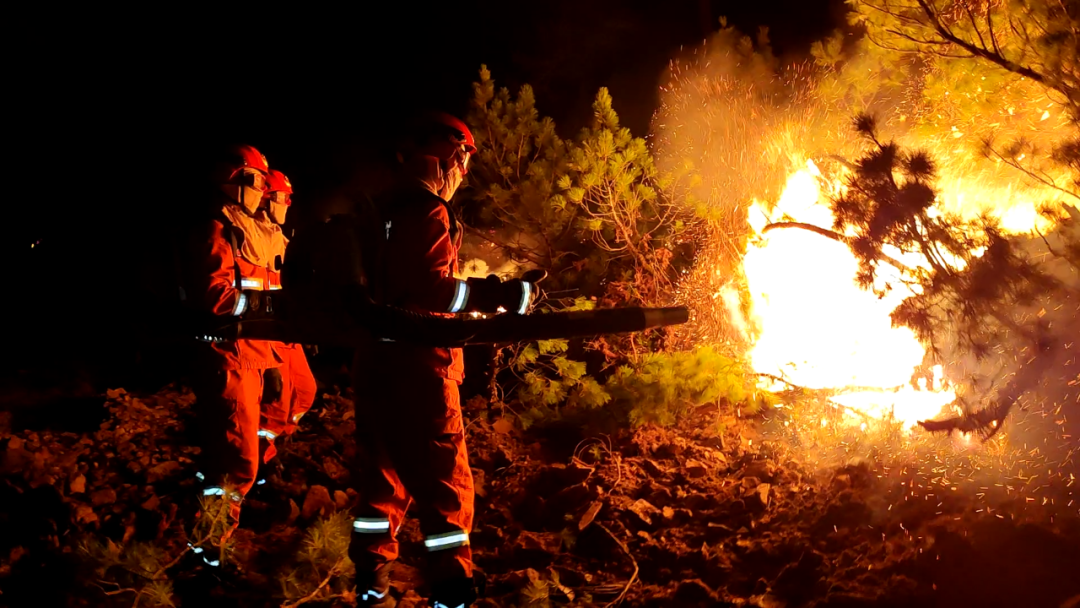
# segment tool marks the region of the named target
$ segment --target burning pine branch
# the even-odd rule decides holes
[[[1049,294],[1062,292],[1062,283],[1024,251],[1016,238],[1008,238],[990,217],[968,222],[937,211],[936,166],[927,153],[904,151],[893,142],[883,143],[878,137],[874,120],[868,116],[859,116],[855,127],[872,145],[870,151],[857,161],[842,193],[833,198],[834,232],[848,244],[859,262],[858,282],[865,288],[884,294],[894,288],[888,282],[880,286],[879,263],[887,250],[915,256],[920,262],[904,274],[912,293],[892,313],[893,324],[911,328],[925,342],[931,344],[939,357],[947,350],[954,356],[972,355],[984,361],[1007,343],[1011,352],[1028,352],[1030,358],[1013,370],[1011,380],[990,398],[992,405],[971,412],[958,419],[923,424],[929,430],[960,430],[989,436],[996,432],[1015,401],[1041,381],[1045,370],[1053,366],[1063,347],[1048,319],[1023,313]]]

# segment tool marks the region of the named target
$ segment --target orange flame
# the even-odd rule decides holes
[[[830,229],[834,215],[823,197],[821,176],[811,160],[806,167],[791,175],[779,200],[770,213],[762,203],[754,203],[748,219],[758,237],[753,240],[743,262],[751,297],[752,319],[758,334],[749,356],[755,371],[784,378],[793,384],[814,389],[850,389],[831,400],[853,411],[852,422],[859,422],[860,414],[877,419],[891,416],[910,428],[919,420],[933,418],[956,396],[942,387],[941,367],[937,367],[935,387],[912,387],[909,379],[924,360],[925,350],[910,329],[893,327],[889,315],[906,295],[896,290],[881,298],[856,286],[857,260],[845,244],[800,229],[776,230],[763,234],[764,225],[786,219]]]

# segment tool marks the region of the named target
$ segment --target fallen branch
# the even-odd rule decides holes
[[[624,599],[630,588],[636,582],[639,572],[639,566],[636,560],[631,553],[626,545],[615,536],[607,527],[596,521],[596,525],[609,535],[610,538],[618,545],[631,561],[634,567],[634,570],[631,577],[619,595],[611,602],[606,605],[605,608],[610,608],[618,604]]]
[[[316,588],[309,594],[291,603],[283,603],[280,608],[295,608],[301,605],[315,600],[320,592],[328,585],[333,578],[339,574],[338,567],[340,563],[332,567],[326,576]]]

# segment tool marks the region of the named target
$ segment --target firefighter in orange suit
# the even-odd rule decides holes
[[[354,373],[360,502],[354,519],[350,555],[356,566],[358,592],[361,605],[385,607],[397,604],[389,590],[389,571],[399,551],[396,535],[411,502],[415,501],[429,561],[432,606],[455,608],[470,605],[476,597],[469,541],[474,509],[474,488],[464,440],[464,427],[459,400],[459,386],[464,376],[462,351],[455,348],[421,347],[399,342],[376,341],[358,350]],[[377,202],[385,240],[377,261],[365,260],[365,270],[379,302],[419,311],[446,313],[513,311],[522,313],[531,305],[536,288],[523,280],[456,280],[461,229],[447,204],[466,175],[470,156],[476,152],[473,137],[464,122],[445,114],[430,114],[416,125],[408,144],[399,153],[403,174],[398,186]]]
[[[280,367],[267,369],[264,376],[267,387],[264,391],[259,433],[262,446],[263,462],[269,462],[276,453],[274,441],[278,436],[291,434],[297,427],[299,420],[311,407],[316,397],[317,385],[309,366],[302,345],[296,344],[275,343],[275,349],[284,361]],[[267,189],[263,202],[263,208],[257,213],[257,218],[280,227],[284,225],[293,190],[290,181],[282,172],[272,169],[268,173]],[[280,289],[280,275],[276,270],[270,274],[270,290]],[[280,242],[280,250],[275,252],[275,257],[280,256],[283,262],[287,240],[283,237]]]
[[[280,226],[258,220],[256,214],[264,196],[269,168],[265,157],[252,146],[239,146],[230,149],[216,162],[213,178],[217,190],[212,219],[193,235],[190,265],[186,279],[186,299],[191,307],[223,318],[238,317],[265,298],[261,294],[275,281],[274,257],[284,246]],[[197,398],[195,408],[201,439],[201,458],[198,475],[206,502],[228,501],[229,520],[211,534],[211,544],[218,545],[229,537],[239,522],[240,504],[256,480],[259,456],[260,407],[266,370],[279,367],[285,362],[276,343],[257,340],[224,340],[206,335],[198,348],[193,383]],[[208,551],[203,558],[213,567],[219,563]]]

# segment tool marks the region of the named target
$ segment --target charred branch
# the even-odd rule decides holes
[[[800,222],[776,222],[765,226],[762,231],[763,234],[776,229],[781,229],[788,228],[805,230],[836,241],[845,244],[850,248],[851,244],[851,239],[837,232],[814,225]],[[887,263],[902,271],[911,274],[915,273],[913,269],[907,265],[883,253],[878,253],[874,255],[874,259],[878,261]]]

